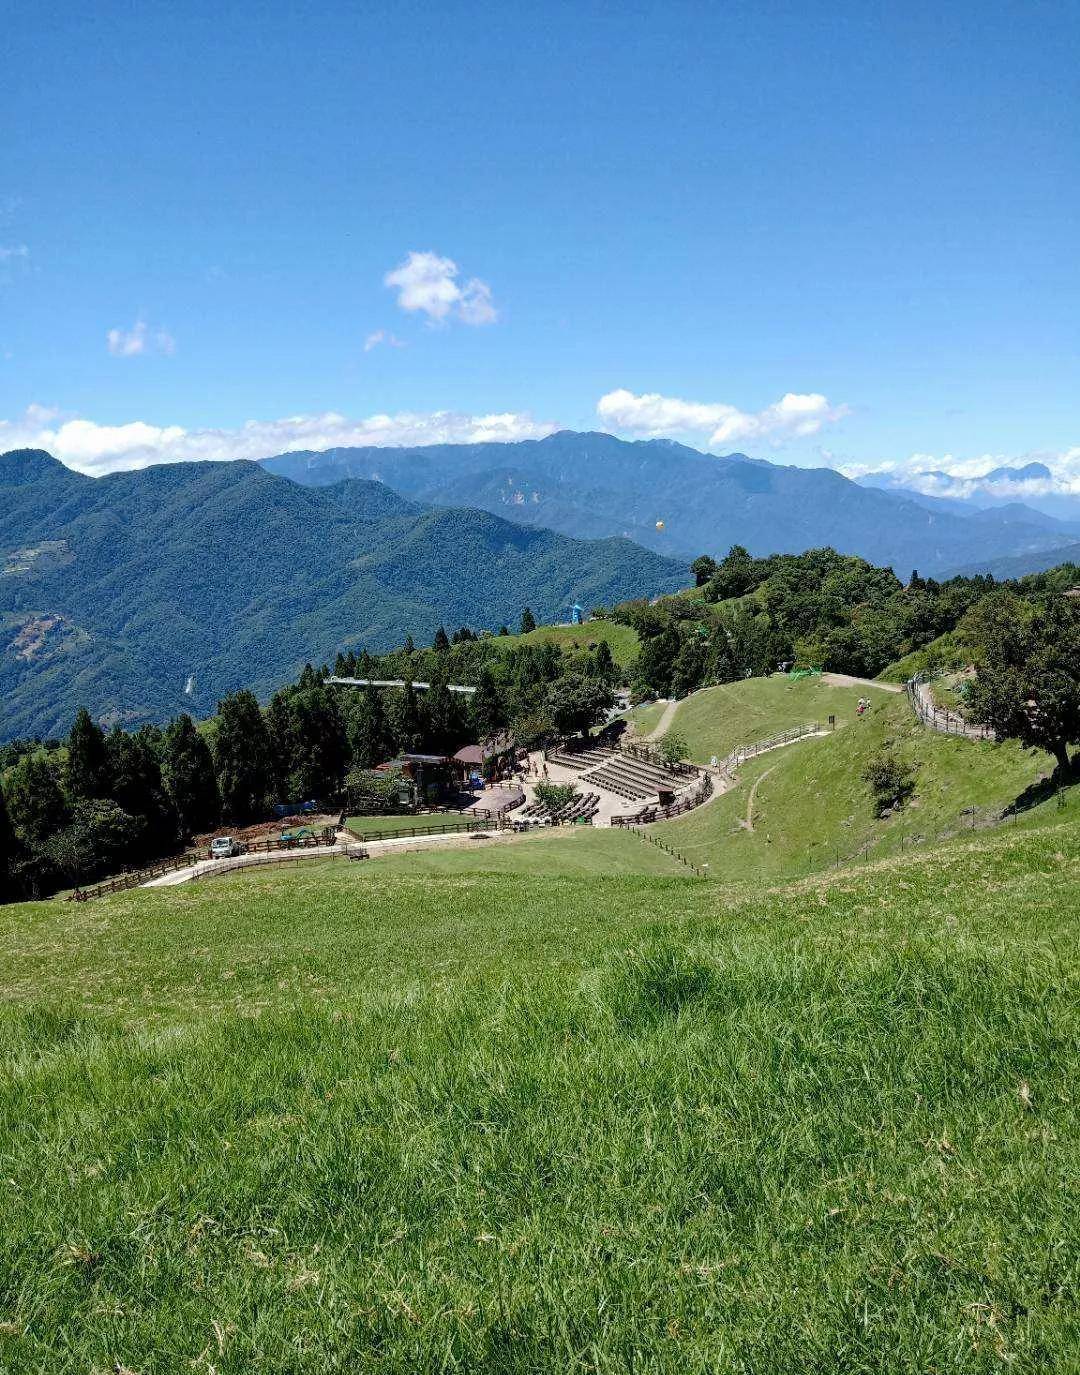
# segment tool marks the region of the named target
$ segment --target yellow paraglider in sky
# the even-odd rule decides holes
[[[665,522],[662,520],[658,520],[655,527],[657,531],[663,531],[665,527]]]

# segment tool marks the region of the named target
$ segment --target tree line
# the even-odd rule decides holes
[[[227,824],[243,825],[271,816],[274,804],[314,800],[336,808],[366,771],[407,751],[446,753],[509,730],[522,743],[587,729],[604,715],[619,675],[606,642],[582,651],[551,644],[507,646],[501,635],[480,637],[465,628],[451,636],[441,627],[431,647],[419,649],[410,640],[391,654],[341,653],[333,666],[339,676],[406,680],[409,686],[391,691],[329,686],[330,668],[306,666],[296,682],[281,688],[263,708],[250,691],[240,690],[219,701],[215,716],[198,724],[185,714],[167,724],[105,730],[81,708],[65,740],[12,742],[0,750],[0,894],[4,900],[41,896],[173,853],[191,838]],[[476,686],[471,696],[449,692],[450,681]],[[430,682],[428,691],[414,690],[412,680]]]

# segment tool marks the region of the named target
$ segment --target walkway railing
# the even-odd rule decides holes
[[[745,761],[769,750],[787,744],[804,737],[820,733],[821,728],[819,722],[809,722],[774,734],[761,740],[735,748],[718,766],[719,771],[729,776]]]
[[[633,827],[679,816],[699,806],[712,795],[714,788],[711,774],[704,772],[696,788],[673,803],[665,806],[655,805],[646,806],[634,814],[623,816],[611,816],[611,826]]]
[[[959,712],[936,706],[933,701],[929,685],[930,677],[924,672],[920,672],[907,681],[905,686],[912,708],[925,726],[938,732],[955,735],[960,735],[973,740],[994,740],[994,733],[987,727],[970,723]]]

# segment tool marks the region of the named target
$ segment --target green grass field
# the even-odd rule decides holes
[[[634,628],[610,621],[594,620],[578,625],[543,625],[526,635],[514,635],[507,637],[496,637],[493,643],[509,647],[524,644],[554,643],[564,648],[585,647],[604,641],[609,644],[614,661],[622,667],[628,664],[638,655],[639,639]]]
[[[379,884],[386,874],[532,874],[582,877],[612,875],[684,875],[687,870],[678,861],[629,832],[620,830],[569,827],[517,836],[494,843],[476,842],[468,846],[379,854],[360,864],[345,860],[305,861],[305,871],[316,864],[323,870],[337,873],[346,868],[356,876]],[[282,882],[276,871],[252,869],[229,876],[232,882],[261,883],[272,889]]]
[[[783,730],[815,720],[824,725],[831,714],[842,725],[854,720],[859,696],[885,699],[885,689],[834,686],[817,677],[791,680],[784,674],[766,678],[748,679],[697,691],[679,704],[672,729],[686,737],[690,759],[706,763],[714,753],[721,759],[738,745],[752,743]]]
[[[935,733],[921,726],[903,694],[875,694],[868,714],[830,735],[797,742],[748,761],[739,771],[737,787],[698,810],[654,829],[695,864],[709,863],[714,877],[736,882],[797,876],[850,856],[867,844],[875,856],[896,853],[919,837],[933,839],[971,824],[964,809],[977,808],[976,824],[984,823],[990,810],[1000,811],[1053,769],[1051,758],[1009,742],[999,745]],[[915,770],[915,793],[906,806],[887,820],[875,820],[870,789],[861,776],[870,758],[888,741]],[[730,730],[727,701],[721,700],[723,730]],[[687,700],[686,706],[701,705],[704,693]],[[702,721],[700,738],[708,738],[708,726]]]
[[[686,878],[395,873],[371,863],[119,896],[81,907],[45,903],[0,909],[0,1199],[0,1369],[11,1375],[356,1372],[795,1372],[1067,1371],[1080,1362],[1077,1049],[1080,1019],[1075,913],[1080,907],[1080,827],[982,835],[944,852],[735,899],[717,885]]]

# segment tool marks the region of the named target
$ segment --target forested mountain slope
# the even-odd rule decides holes
[[[575,599],[587,605],[676,589],[686,578],[682,566],[624,540],[582,542],[471,510],[426,509],[369,480],[320,489],[304,488],[246,462],[166,465],[94,479],[73,472],[40,450],[0,455],[0,688],[3,698],[2,737],[65,731],[78,705],[85,703],[96,717],[125,722],[210,710],[221,694],[245,685],[263,693],[295,674],[307,659],[321,660],[342,647],[390,648],[409,634],[428,641],[440,623],[497,628],[529,605],[540,619],[556,619]]]
[[[908,496],[856,484],[830,468],[783,467],[737,454],[718,458],[668,440],[626,442],[608,434],[561,431],[542,440],[410,448],[352,448],[283,454],[262,461],[269,470],[315,486],[351,478],[379,479],[405,495],[422,501],[479,507],[528,524],[545,526],[575,537],[628,536],[660,552],[691,558],[701,553],[721,554],[736,543],[759,555],[828,546],[891,566],[903,577],[913,568],[932,575],[979,560],[1043,550],[1069,542],[1070,536],[1032,517],[1022,522],[974,521],[948,510],[931,510]]]

